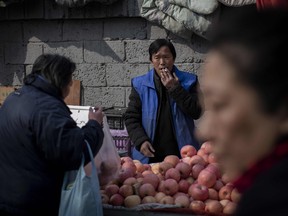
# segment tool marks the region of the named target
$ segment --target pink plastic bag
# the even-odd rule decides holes
[[[114,140],[110,131],[106,116],[103,119],[103,129],[104,135],[103,144],[96,156],[95,155],[94,159],[98,173],[98,177],[99,179],[100,185],[104,185],[108,183],[112,180],[117,178],[121,167],[121,160],[114,143]],[[86,175],[90,176],[91,172],[91,163],[89,163],[84,167],[86,174]]]

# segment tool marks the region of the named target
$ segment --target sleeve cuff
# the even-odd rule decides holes
[[[149,141],[150,143],[150,139],[148,137],[144,136],[145,137],[142,137],[138,139],[137,140],[135,143],[132,144],[135,146],[136,150],[140,151],[140,150],[142,143],[146,142],[144,141]]]

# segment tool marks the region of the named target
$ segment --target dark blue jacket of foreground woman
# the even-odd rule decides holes
[[[22,88],[15,92],[9,95],[0,110],[0,215],[5,212],[9,215],[42,215],[57,215],[60,201],[61,185],[63,180],[64,172],[73,169],[78,169],[81,162],[82,152],[87,153],[85,147],[85,139],[89,142],[95,156],[102,144],[103,136],[102,126],[96,120],[89,120],[87,124],[82,128],[77,127],[76,123],[70,116],[70,111],[60,96],[60,93],[51,85],[38,77],[35,76],[28,80]]]

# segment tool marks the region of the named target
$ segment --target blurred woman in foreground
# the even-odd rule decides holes
[[[215,151],[224,170],[234,179],[234,183],[238,190],[243,193],[237,209],[235,215],[288,215],[288,82],[288,34],[286,30],[288,23],[288,11],[268,11],[256,12],[246,8],[241,13],[231,15],[229,21],[223,21],[218,28],[212,43],[212,47],[207,56],[201,82],[205,107],[208,112],[206,119],[209,124],[205,136],[212,141]]]

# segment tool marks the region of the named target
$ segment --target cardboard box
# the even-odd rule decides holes
[[[71,87],[70,86],[70,90],[69,94],[64,100],[67,105],[80,105],[81,101],[81,81],[79,80],[73,80],[73,83]]]
[[[0,106],[1,106],[9,94],[15,91],[15,88],[11,86],[0,86]]]

